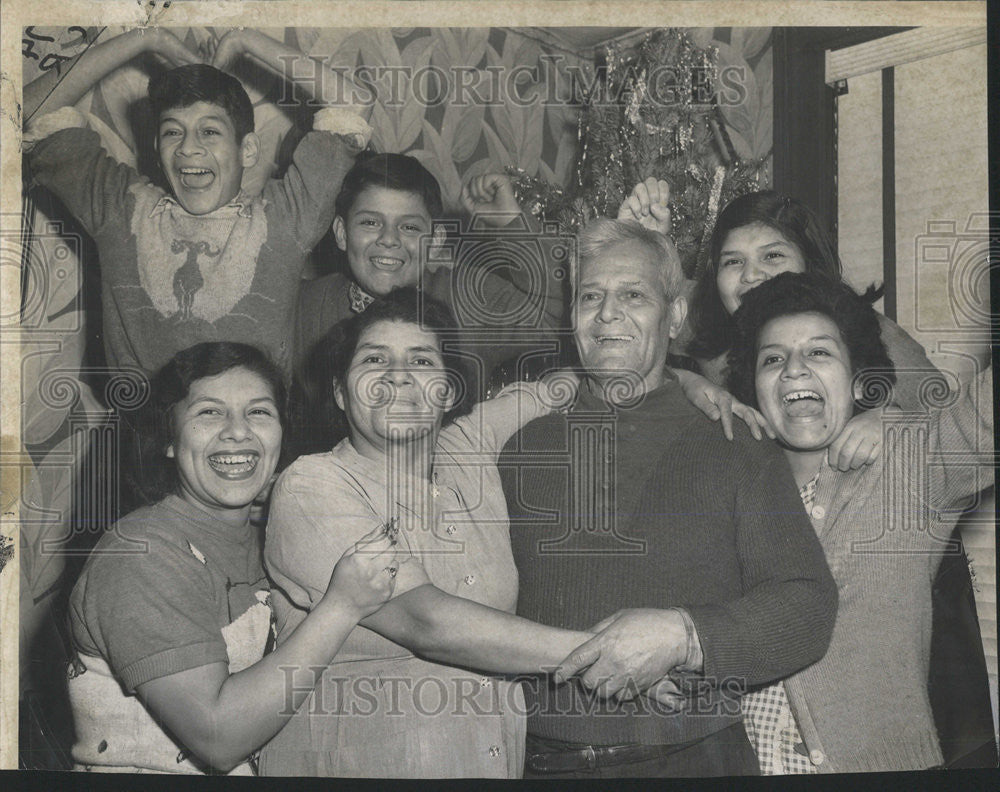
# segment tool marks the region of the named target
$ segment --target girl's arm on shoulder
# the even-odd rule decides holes
[[[754,438],[760,440],[764,434],[774,440],[775,434],[767,419],[757,410],[739,401],[724,388],[715,384],[700,374],[682,369],[673,369],[684,394],[691,404],[713,421],[720,421],[725,437],[729,440],[733,440],[733,415],[741,418],[747,425]]]

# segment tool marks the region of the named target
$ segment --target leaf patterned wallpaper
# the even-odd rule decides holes
[[[719,72],[728,68],[741,75],[746,95],[744,102],[721,107],[730,137],[738,154],[746,160],[764,160],[766,186],[770,186],[772,169],[773,94],[773,71],[771,27],[755,28],[699,28],[688,31],[698,46],[717,48]]]
[[[590,60],[558,47],[532,29],[476,28],[277,28],[262,31],[334,67],[351,70],[363,67],[379,98],[372,111],[373,145],[380,150],[410,153],[420,159],[441,182],[447,206],[455,207],[463,181],[493,168],[511,165],[561,186],[569,183],[575,160],[580,88],[592,85],[595,70]],[[773,92],[772,77],[771,28],[696,28],[687,30],[699,46],[717,48],[719,69],[734,69],[745,88],[746,101],[722,108],[736,152],[748,159],[768,159],[771,152]],[[145,164],[145,152],[136,150],[135,138],[144,126],[132,107],[145,93],[146,75],[132,65],[112,73],[80,103],[113,155],[128,162]],[[244,63],[236,67],[255,103],[258,130],[264,142],[266,155],[256,172],[247,175],[250,189],[271,174],[281,141],[293,121],[291,113],[275,101],[285,92],[277,79]],[[43,67],[46,46],[53,57],[66,58],[80,52],[83,40],[77,29],[33,28],[35,57],[24,57],[24,80],[31,81]],[[212,36],[224,36],[224,28],[193,28],[175,31],[195,49]],[[418,87],[406,75],[424,75]],[[108,29],[102,40],[120,31]]]
[[[285,42],[312,55],[330,54],[331,65],[351,68],[363,64],[385,73],[375,82],[380,97],[372,112],[373,145],[380,150],[410,153],[419,159],[440,180],[446,204],[455,208],[463,182],[488,170],[510,165],[563,185],[569,180],[574,160],[578,106],[571,101],[572,74],[592,75],[592,65],[573,53],[553,51],[528,31],[493,29],[440,29],[361,30],[345,35],[338,31],[291,31]],[[404,80],[391,85],[391,75],[399,68],[414,74],[445,74],[451,83],[445,90],[421,89]],[[433,101],[444,94],[446,101]]]
[[[376,83],[382,98],[373,110],[374,144],[379,150],[410,153],[420,159],[441,182],[447,205],[455,207],[463,181],[499,166],[514,166],[562,187],[570,181],[576,156],[579,87],[592,84],[594,69],[592,62],[540,39],[535,31],[511,29],[407,29],[350,30],[288,30],[284,41],[313,56],[328,57],[331,65],[347,68],[363,65],[383,68],[383,79]],[[765,160],[766,181],[770,180],[773,102],[771,28],[700,28],[688,30],[699,46],[717,48],[719,68],[739,74],[747,95],[744,103],[726,106],[723,112],[733,144],[744,159]],[[391,75],[402,68],[414,73],[436,69],[473,87],[463,93],[453,82],[449,95],[460,100],[436,104],[422,100],[437,98],[433,91],[414,91],[411,85],[391,86]]]

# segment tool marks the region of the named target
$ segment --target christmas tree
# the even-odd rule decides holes
[[[720,208],[734,197],[758,189],[762,163],[740,159],[729,139],[719,106],[721,96],[715,50],[699,48],[684,31],[675,29],[659,29],[645,36],[639,45],[624,51],[615,46],[608,47],[603,62],[597,64],[598,79],[586,101],[579,121],[579,150],[574,180],[568,190],[561,190],[537,178],[513,172],[519,200],[534,214],[575,231],[593,216],[615,216],[621,202],[634,185],[650,176],[666,180],[671,186],[672,232],[687,278],[695,277],[706,264],[708,240]]]

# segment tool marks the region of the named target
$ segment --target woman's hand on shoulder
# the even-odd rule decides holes
[[[728,440],[733,440],[733,415],[737,416],[745,422],[754,438],[760,441],[765,433],[770,439],[775,439],[776,435],[768,420],[757,410],[737,400],[727,390],[696,373],[682,370],[674,370],[685,397],[698,409],[713,421],[721,421],[724,434]]]
[[[619,208],[617,219],[634,221],[646,228],[669,236],[671,229],[671,213],[668,205],[670,193],[669,182],[649,176],[645,181],[638,183],[623,201]]]
[[[839,436],[830,446],[827,451],[827,459],[829,466],[843,472],[858,469],[877,460],[882,451],[882,409],[873,409],[858,414],[850,419]]]

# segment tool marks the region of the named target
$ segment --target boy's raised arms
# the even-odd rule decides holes
[[[246,55],[256,62],[293,83],[310,99],[328,106],[341,107],[366,119],[370,114],[374,97],[364,91],[345,75],[328,67],[320,60],[311,58],[302,52],[256,30],[238,28],[230,31],[217,41],[210,42],[211,65],[221,70],[228,71],[239,56]],[[297,63],[309,59],[313,64],[308,73]]]
[[[59,72],[48,72],[25,86],[23,100],[23,116],[26,125],[34,116],[75,104],[89,90],[108,74],[144,53],[155,53],[173,66],[201,63],[203,58],[184,44],[175,34],[164,28],[147,28],[128,31],[103,43],[91,46]],[[217,41],[210,41],[208,49],[212,66],[226,71],[240,55],[247,55],[273,72],[289,79],[311,99],[332,106],[339,106],[364,118],[370,114],[373,97],[360,88],[346,76],[320,63],[319,70],[296,68],[296,60],[306,58],[305,54],[258,31],[246,29],[233,29]]]
[[[109,73],[147,52],[155,53],[174,66],[200,63],[202,59],[171,32],[163,28],[133,29],[101,44],[91,46],[69,63],[61,71],[52,70],[39,77],[24,87],[23,104],[23,117],[25,126],[37,115],[51,112],[74,104]]]

